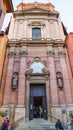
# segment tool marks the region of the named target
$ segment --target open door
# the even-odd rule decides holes
[[[33,119],[34,117],[34,106],[35,108],[40,107],[38,108],[42,107],[42,110],[43,114],[42,118],[47,119],[47,109],[46,96],[46,89],[45,85],[41,84],[42,85],[30,85],[30,98],[29,109],[30,107],[29,114],[29,119]],[[39,115],[38,118],[40,117]],[[36,117],[37,117],[37,116],[36,115]]]

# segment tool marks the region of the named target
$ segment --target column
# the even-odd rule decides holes
[[[22,30],[22,38],[25,38],[25,19],[23,19]]]
[[[57,86],[56,75],[54,61],[54,54],[52,46],[48,46],[47,48],[48,62],[48,68],[50,72],[50,83],[51,95],[51,99],[52,105],[58,105],[59,104],[58,97],[58,90]]]
[[[15,72],[17,72],[19,76],[20,61],[19,55],[20,49],[18,46],[16,49],[16,56],[14,62],[13,74]],[[16,90],[18,90],[18,86],[17,85],[17,89],[14,90],[12,90],[11,100],[12,104],[15,104],[15,106],[18,102],[18,91]]]
[[[25,18],[25,21],[23,23],[23,38],[27,38],[27,20]]]
[[[59,72],[61,72],[62,73],[60,60],[59,56],[58,47],[54,47],[55,57],[54,59],[55,63],[55,67],[56,73]],[[65,99],[64,90],[62,89],[61,91],[60,88],[59,89],[57,84],[59,98],[59,103],[62,104],[63,103],[64,104],[65,103]],[[57,78],[56,79],[57,81]]]
[[[15,55],[15,47],[11,47],[10,50],[9,55],[8,68],[7,69],[6,82],[4,96],[4,100],[3,104],[6,105],[11,104],[11,85],[13,72],[14,59]]]
[[[12,38],[14,39],[17,39],[18,27],[18,20],[15,20],[14,22],[14,26],[13,31],[14,29],[13,34]]]
[[[50,35],[52,39],[55,39],[55,29],[54,20],[49,20],[49,23]]]
[[[18,28],[18,32],[17,35],[18,39],[19,39],[23,38],[22,34],[23,36],[23,31],[24,27],[23,24],[23,20],[19,20]]]
[[[25,46],[23,46],[21,47],[20,58],[21,56],[20,61],[20,69],[19,80],[19,84],[18,97],[18,105],[25,105],[25,93],[26,95],[25,88],[25,77],[26,67],[26,63],[27,49],[26,51],[27,47]]]
[[[29,119],[29,99],[30,87],[29,83],[28,79],[29,81],[29,76],[27,77],[26,88],[27,86],[26,91],[26,112],[25,117],[26,115],[25,119],[28,123]]]
[[[61,66],[63,78],[64,84],[64,88],[66,99],[66,101],[69,105],[69,103],[72,103],[72,96],[71,92],[69,79],[67,67],[65,57],[66,56],[64,51],[63,48],[64,47],[58,47],[59,49],[59,53]]]
[[[45,35],[45,38],[50,38],[49,26],[49,22],[50,21],[46,20],[46,29],[44,33]],[[45,29],[45,28],[44,27],[44,29]],[[45,33],[45,32],[46,32],[47,33]]]
[[[58,18],[58,24],[60,36],[60,39],[65,40],[65,38],[62,25],[60,18]]]
[[[55,38],[57,39],[61,39],[60,34],[59,27],[58,26],[58,22],[56,21],[54,21],[55,27]]]
[[[12,16],[11,21],[9,31],[8,38],[11,39],[12,39],[12,36],[14,32],[14,18]]]

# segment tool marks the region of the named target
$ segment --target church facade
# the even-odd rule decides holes
[[[43,110],[43,118],[49,120],[53,121],[55,117],[56,118],[59,118],[65,122],[69,119],[69,111],[73,109],[73,95],[71,90],[71,86],[70,79],[73,77],[70,77],[71,73],[70,68],[67,51],[66,50],[65,36],[64,35],[63,29],[59,15],[59,14],[56,10],[55,12],[54,6],[50,3],[40,3],[34,2],[36,3],[21,3],[18,5],[17,10],[13,13],[13,17],[11,21],[9,32],[9,39],[7,47],[8,56],[7,63],[8,65],[7,70],[5,87],[4,91],[3,104],[2,106],[7,106],[11,105],[12,107],[14,104],[15,112],[14,110],[15,120],[16,120],[22,117],[24,117],[26,121],[27,120],[33,119],[34,115],[33,111],[34,107],[39,107],[41,106]]]

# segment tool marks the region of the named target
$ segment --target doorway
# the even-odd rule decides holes
[[[42,106],[42,96],[34,96],[33,99],[34,105],[35,107],[40,106]]]
[[[34,108],[38,108],[36,107],[40,108],[41,107],[42,108],[43,116],[41,116],[45,119],[47,119],[47,107],[46,94],[46,89],[45,84],[31,84],[30,87],[30,96],[29,109],[29,119],[33,119],[34,117]],[[36,117],[37,117],[37,116],[36,115]],[[39,117],[39,116],[38,115],[38,117]]]

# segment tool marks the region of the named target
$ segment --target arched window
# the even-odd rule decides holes
[[[41,28],[32,28],[32,38],[41,38]]]
[[[18,74],[19,73],[15,72],[13,73],[12,82],[12,89],[16,89],[18,86],[18,77],[19,79]]]
[[[0,16],[1,18],[2,11],[2,7],[0,5]]]
[[[60,89],[64,88],[63,87],[63,80],[62,73],[61,72],[57,72],[56,74],[57,80],[57,84]]]

